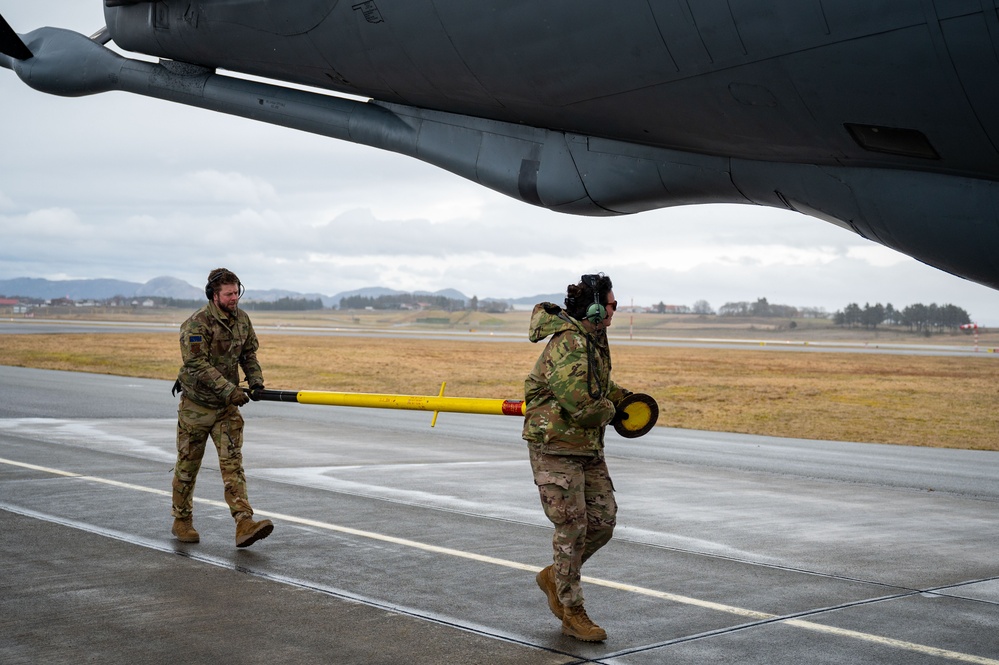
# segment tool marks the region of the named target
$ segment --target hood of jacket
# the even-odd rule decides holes
[[[605,330],[587,321],[580,321],[570,316],[557,305],[545,302],[536,305],[532,313],[528,337],[533,342],[550,339],[525,381],[525,416],[523,437],[534,450],[547,454],[598,455],[603,448],[604,429],[616,413],[615,400],[623,399],[623,391],[610,379],[611,363]]]
[[[534,343],[538,342],[556,333],[566,330],[576,330],[583,334],[587,333],[581,322],[571,318],[560,306],[547,302],[536,304],[532,312],[529,329],[529,340]]]

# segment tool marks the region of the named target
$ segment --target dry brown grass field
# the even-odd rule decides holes
[[[651,394],[661,406],[660,426],[803,438],[999,450],[999,410],[995,409],[999,387],[999,359],[988,346],[997,342],[984,334],[980,355],[939,356],[780,351],[776,342],[825,339],[833,334],[806,322],[793,329],[753,323],[723,331],[697,326],[697,334],[706,337],[751,337],[775,342],[763,348],[749,345],[742,349],[685,348],[612,344],[615,380],[626,388]],[[386,338],[362,335],[340,337],[287,334],[269,326],[380,327],[418,324],[416,317],[404,320],[379,314],[293,316],[262,313],[253,315],[261,342],[260,358],[269,388],[428,395],[436,395],[443,380],[450,396],[522,399],[523,381],[541,348],[524,341],[486,341],[466,339]],[[176,332],[115,334],[17,334],[0,336],[0,364],[173,380],[180,362]],[[450,330],[526,330],[526,315],[511,316],[453,315]],[[925,339],[884,333],[864,343],[971,344],[967,337]],[[656,335],[652,319],[632,328],[635,335],[691,336],[663,324]],[[615,319],[615,334],[626,339],[630,329],[627,314]],[[186,317],[174,312],[167,321]]]

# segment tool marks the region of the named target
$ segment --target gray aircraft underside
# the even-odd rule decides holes
[[[170,1],[105,0],[106,27],[91,38],[58,28],[39,28],[20,37],[3,23],[0,62],[37,90],[70,97],[119,89],[407,154],[528,203],[571,214],[614,215],[692,203],[747,203],[790,209],[824,219],[956,275],[999,289],[999,55],[999,0],[373,0],[368,2],[233,0]],[[360,96],[363,101],[220,75],[218,69]],[[125,58],[104,47],[111,39],[121,49],[159,58],[158,64]]]

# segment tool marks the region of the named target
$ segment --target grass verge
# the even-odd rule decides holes
[[[729,350],[616,345],[612,345],[615,381],[628,389],[651,394],[661,405],[661,426],[788,437],[959,448],[999,450],[999,412],[995,409],[999,360],[985,356],[946,357],[840,353],[806,353],[775,350]],[[523,381],[542,347],[524,342],[498,342],[261,334],[260,358],[268,388],[427,395],[436,395],[443,380],[450,396],[522,399]],[[48,334],[3,335],[0,364],[172,380],[180,364],[176,333]]]

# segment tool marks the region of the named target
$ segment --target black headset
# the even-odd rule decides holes
[[[208,300],[212,302],[215,291],[214,283],[218,281],[228,273],[235,278],[235,274],[228,271],[219,270],[211,272],[217,272],[214,277],[210,277],[205,287],[205,294]],[[244,292],[244,287],[236,276],[239,296],[241,298]]]
[[[595,274],[583,275],[580,280],[589,286],[593,292],[594,302],[587,307],[585,318],[594,324],[598,324],[607,318],[607,312],[605,306],[600,303],[600,296],[598,288],[599,279],[603,276],[603,273]]]

